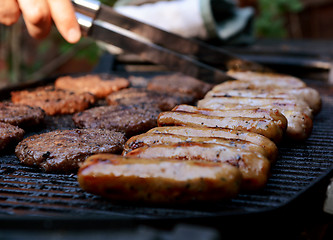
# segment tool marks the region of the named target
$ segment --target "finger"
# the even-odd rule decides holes
[[[47,3],[46,0],[18,0],[25,22],[26,26],[28,30],[29,34],[35,38],[40,39],[46,37],[49,32],[50,32],[51,26],[51,16],[49,8]]]
[[[47,0],[50,10],[52,18],[61,35],[69,42],[72,43],[79,41],[81,34],[80,28],[76,18],[74,9],[72,4],[70,0]]]
[[[11,25],[15,23],[19,18],[21,13],[19,7],[19,6],[16,0],[7,0],[3,1],[4,0],[0,1],[0,23],[7,25]]]

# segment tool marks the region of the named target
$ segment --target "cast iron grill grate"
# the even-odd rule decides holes
[[[303,143],[286,142],[279,146],[280,154],[279,158],[272,169],[272,174],[267,185],[263,190],[249,194],[242,193],[236,198],[229,201],[201,206],[154,207],[125,204],[113,204],[99,197],[86,193],[79,188],[75,175],[53,174],[40,172],[35,169],[21,165],[16,157],[10,153],[0,157],[0,217],[13,216],[62,217],[77,216],[122,217],[145,219],[157,218],[161,219],[176,218],[206,217],[225,216],[236,213],[251,213],[268,209],[277,208],[286,204],[298,196],[301,192],[306,190],[322,176],[329,174],[333,165],[333,130],[332,115],[333,97],[323,96],[323,108],[321,112],[315,119],[313,132],[310,138]],[[64,128],[71,127],[68,123]],[[51,123],[48,128],[53,128]]]

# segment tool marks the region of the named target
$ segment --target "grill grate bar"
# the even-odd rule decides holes
[[[55,184],[65,184],[65,188],[74,188],[78,187],[78,185],[77,181],[73,182],[74,181],[58,181],[56,182],[51,180],[43,179],[42,180],[33,178],[20,178],[10,177],[6,177],[2,179],[2,184],[0,181],[0,185],[4,184],[8,185],[9,184],[23,184],[27,186],[42,186],[39,188],[59,188],[63,189],[64,187],[60,185],[59,186]]]

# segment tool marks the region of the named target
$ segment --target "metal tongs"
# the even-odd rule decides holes
[[[138,21],[118,13],[111,7],[105,5],[95,0],[72,0],[75,9],[78,22],[80,24],[83,35],[107,43],[111,44],[122,49],[126,52],[139,55],[143,59],[156,64],[160,64],[165,66],[172,71],[178,71],[209,83],[217,83],[232,79],[227,73],[228,70],[247,69],[262,71],[266,68],[256,63],[241,59],[221,49],[193,39],[188,39],[172,33],[164,31],[152,26]]]

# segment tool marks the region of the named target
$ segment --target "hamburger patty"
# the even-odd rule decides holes
[[[20,104],[16,104],[9,102],[0,102],[0,122],[3,122],[22,127],[38,125],[38,124],[42,123],[45,117],[45,113],[41,108],[37,107],[33,107],[26,105]]]
[[[197,99],[203,98],[206,93],[211,89],[213,85],[203,82],[195,78],[178,73],[163,75],[154,76],[148,84],[147,89],[157,91],[170,92],[174,93],[176,92],[185,94],[189,94]]]
[[[75,172],[79,167],[80,163],[84,161],[87,157],[96,153],[120,153],[126,140],[123,133],[109,130],[93,129],[74,129],[72,130],[56,130],[54,131],[31,136],[25,139],[18,144],[15,150],[16,155],[22,163],[31,166],[37,166],[47,172]]]
[[[109,105],[130,105],[142,103],[154,105],[161,109],[161,111],[168,111],[177,105],[185,103],[189,104],[194,103],[195,99],[193,96],[187,94],[179,93],[175,92],[175,93],[162,92],[152,91],[142,88],[127,88],[129,89],[124,89],[117,92],[112,93],[106,97],[106,100]]]
[[[77,93],[65,90],[60,89],[56,89],[50,85],[46,87],[40,87],[36,89],[29,91],[27,90],[11,92],[11,98],[13,103],[17,103],[24,104],[31,106],[37,106],[43,109],[48,115],[67,114],[72,114],[76,112],[82,111],[88,107],[95,102],[95,96],[87,92],[83,93]]]
[[[55,87],[58,88],[72,91],[78,93],[88,92],[94,95],[98,98],[104,98],[109,94],[115,91],[128,87],[130,83],[127,79],[113,76],[107,76],[107,79],[103,80],[101,76],[97,74],[91,74],[77,77],[66,76],[56,79],[55,83]]]
[[[76,114],[73,116],[73,120],[76,126],[82,128],[93,128],[110,129],[118,131],[125,133],[126,137],[130,137],[134,135],[142,133],[152,128],[157,126],[157,120],[159,113],[162,111],[153,105],[145,104],[138,104],[136,105],[125,105],[107,106],[103,106],[92,108]]]
[[[0,122],[0,149],[1,151],[22,140],[24,136],[24,130],[16,126],[14,126],[10,124],[2,122]]]

